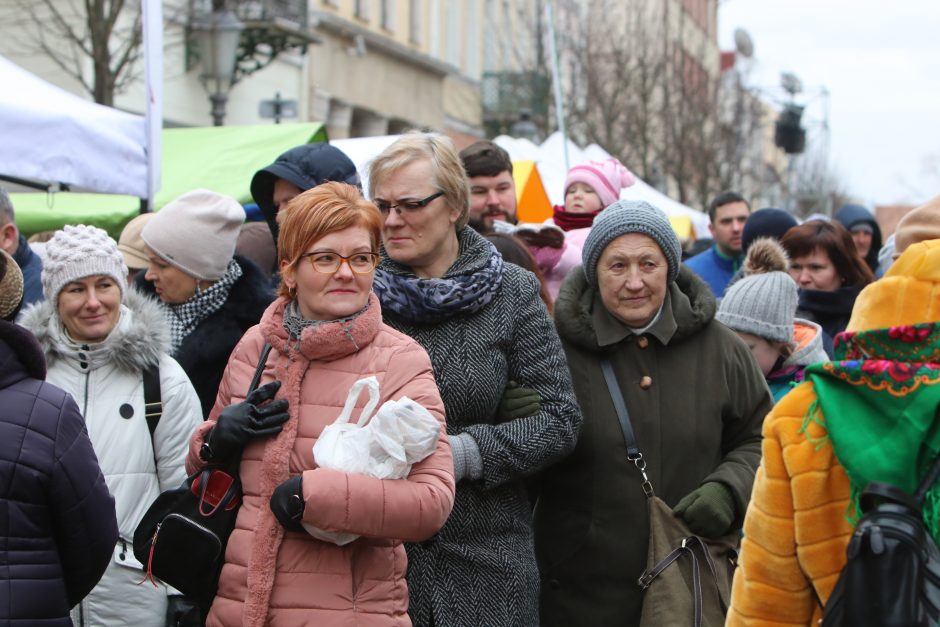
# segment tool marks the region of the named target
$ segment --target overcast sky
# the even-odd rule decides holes
[[[940,0],[721,0],[719,12],[719,43],[723,49],[732,49],[734,28],[745,28],[754,42],[752,81],[772,97],[784,95],[778,86],[780,71],[790,71],[801,77],[807,92],[800,97],[809,103],[804,120],[812,135],[821,138],[823,114],[821,87],[829,90],[830,155],[832,164],[850,192],[868,205],[904,202],[919,204],[940,193]]]

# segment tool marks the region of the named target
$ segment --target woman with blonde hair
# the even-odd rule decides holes
[[[378,299],[371,291],[380,240],[381,218],[377,208],[346,183],[327,183],[296,196],[278,215],[280,230],[278,249],[282,279],[278,297],[237,345],[228,363],[210,419],[195,432],[190,444],[189,468],[239,460],[244,497],[226,551],[217,593],[206,624],[257,627],[264,625],[407,625],[408,590],[404,579],[407,561],[402,541],[422,542],[437,532],[451,511],[454,495],[453,463],[443,427],[432,455],[414,465],[406,479],[385,480],[318,467],[311,450],[324,428],[336,419],[354,382],[369,375],[378,379],[382,403],[406,396],[423,406],[444,426],[444,410],[426,352],[415,341],[384,324]],[[279,391],[275,402],[258,408],[244,399],[266,343],[271,347],[262,376],[262,389]],[[305,531],[304,524],[326,531],[360,535],[359,539],[341,547],[315,538]],[[281,429],[275,413],[286,408],[288,416]]]
[[[468,227],[469,185],[461,162],[450,139],[433,133],[409,133],[388,147],[370,164],[369,193],[383,215],[383,260],[376,275],[375,290],[389,324],[413,337],[428,351],[447,414],[457,490],[454,512],[439,534],[428,542],[408,545],[412,619],[416,625],[537,625],[539,580],[534,554],[530,500],[525,481],[567,454],[575,444],[581,421],[559,339],[540,293],[540,284],[533,274],[503,260],[491,243]]]

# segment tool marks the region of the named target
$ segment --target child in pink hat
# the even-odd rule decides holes
[[[554,216],[545,223],[553,224],[565,232],[565,237],[560,246],[535,245],[530,241],[530,249],[538,264],[552,298],[556,298],[562,282],[571,269],[581,264],[581,250],[595,218],[605,208],[619,199],[621,190],[634,184],[635,176],[616,159],[611,158],[601,161],[587,161],[571,168],[566,176],[564,206],[554,206]]]
[[[565,191],[564,206],[554,206],[553,223],[566,231],[590,227],[593,223],[595,217],[605,208],[617,200],[623,188],[631,186],[635,181],[634,175],[616,159],[612,158],[602,161],[589,161],[576,165],[569,170],[565,182]]]

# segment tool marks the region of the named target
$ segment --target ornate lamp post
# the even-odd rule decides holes
[[[222,2],[214,2],[214,10],[195,17],[191,23],[191,29],[195,38],[202,66],[200,80],[208,93],[212,106],[211,112],[214,126],[222,126],[229,92],[236,81],[236,70],[237,56],[240,38],[244,25]]]

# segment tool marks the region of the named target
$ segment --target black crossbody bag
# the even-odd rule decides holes
[[[210,465],[193,474],[178,488],[163,492],[148,509],[135,531],[133,542],[135,556],[145,567],[148,578],[158,579],[175,588],[192,601],[207,606],[215,596],[224,559],[225,547],[234,527],[242,495],[237,461],[226,466]],[[265,343],[257,367],[248,390],[248,394],[255,390],[260,381],[271,346]]]

